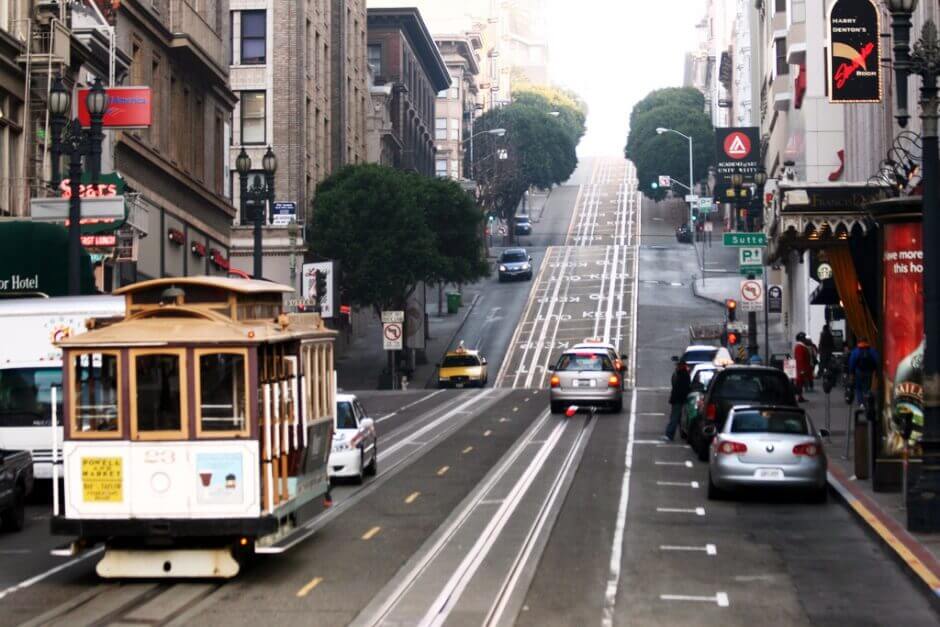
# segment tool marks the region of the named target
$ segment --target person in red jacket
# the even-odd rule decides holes
[[[811,383],[813,376],[812,354],[810,348],[804,343],[805,337],[805,333],[801,332],[796,335],[796,342],[794,348],[794,357],[796,361],[797,372],[796,385],[798,396],[797,400],[804,403],[806,400],[803,395],[804,387]]]

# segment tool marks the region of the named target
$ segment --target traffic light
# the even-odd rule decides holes
[[[317,311],[322,311],[321,307],[326,294],[327,287],[326,282],[326,273],[320,270],[315,270],[315,279],[316,301]]]
[[[727,299],[725,305],[726,303],[727,320],[730,322],[734,322],[736,319],[736,312],[737,304],[736,300],[732,299]]]
[[[658,189],[658,183],[654,181],[654,182],[651,183],[651,189],[656,190]]]
[[[733,332],[728,332],[727,337],[728,344],[729,348],[736,346],[739,340],[739,337],[737,333],[732,331]]]

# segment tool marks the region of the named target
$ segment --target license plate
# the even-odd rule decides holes
[[[456,386],[456,388],[463,388],[465,384],[463,382],[459,382],[455,384]]]
[[[782,479],[784,475],[782,469],[770,468],[762,468],[755,471],[755,477],[761,479]]]
[[[592,380],[575,380],[574,383],[575,383],[575,387],[593,387],[594,385],[594,381]]]

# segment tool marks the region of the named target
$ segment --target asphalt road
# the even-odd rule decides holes
[[[670,357],[686,346],[688,323],[720,317],[720,307],[693,298],[688,283],[697,266],[691,246],[677,244],[671,233],[682,212],[640,202],[629,166],[620,159],[584,160],[570,185],[555,190],[528,244],[541,262],[534,282],[489,286],[461,333],[467,344],[481,347],[502,371],[496,388],[468,391],[361,392],[362,401],[379,428],[379,474],[361,486],[345,485],[334,489],[335,505],[313,519],[306,537],[283,555],[258,557],[232,582],[103,582],[93,574],[94,557],[79,561],[47,557],[53,543],[38,518],[22,534],[0,535],[0,624],[125,625],[347,625],[935,625],[939,619],[922,593],[838,501],[817,506],[774,494],[713,503],[705,498],[706,469],[684,445],[657,442],[664,428]],[[548,414],[543,368],[568,343],[590,335],[607,336],[630,356],[630,381],[623,413],[565,418]],[[35,504],[30,516],[48,515],[44,506]]]

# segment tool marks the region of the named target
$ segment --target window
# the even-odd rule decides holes
[[[447,140],[447,118],[435,118],[435,140]]]
[[[377,44],[371,44],[367,46],[367,52],[368,64],[372,71],[374,76],[378,77],[382,76],[382,46]]]
[[[475,367],[479,367],[481,364],[479,357],[475,355],[446,355],[441,365],[441,368],[454,368]]]
[[[739,411],[735,413],[734,419],[731,429],[731,433],[770,433],[804,435],[810,434],[808,425],[805,416],[802,412],[773,410],[775,411]]]
[[[62,400],[62,371],[57,368],[13,368],[0,370],[0,427],[43,427],[51,425],[51,387],[59,387],[57,401],[57,415],[61,420]]]
[[[184,354],[183,350],[159,352],[135,352],[132,370],[132,389],[137,398],[132,405],[132,438],[137,439],[184,439],[187,435],[187,426],[185,417],[186,395],[184,369]]]
[[[161,59],[155,55],[154,56],[151,69],[152,105],[151,125],[148,132],[151,145],[155,148],[160,149],[162,144],[161,139],[161,124],[163,89],[161,63]]]
[[[459,140],[459,118],[451,118],[449,124],[449,140]]]
[[[605,355],[590,353],[579,353],[575,354],[565,354],[560,357],[556,370],[563,371],[581,371],[585,372],[594,371],[608,371],[613,372],[614,368],[609,358]]]
[[[776,76],[781,76],[788,75],[789,71],[789,66],[787,61],[786,38],[776,38],[775,43],[776,71]]]
[[[352,404],[348,402],[337,403],[337,408],[336,429],[358,429],[358,425],[354,413]]]
[[[197,351],[198,367],[198,407],[197,427],[199,435],[211,435],[224,432],[230,435],[235,432],[247,435],[248,425],[246,390],[246,361],[244,353],[205,352]]]
[[[262,91],[242,91],[240,100],[241,114],[241,144],[264,144],[266,136],[266,93]]]
[[[436,162],[436,167],[435,172],[437,177],[446,177],[448,172],[448,159],[437,159]]]
[[[266,61],[266,10],[261,10],[241,11],[241,65],[264,65]]]
[[[775,0],[774,9],[775,13],[782,13],[786,11],[786,6],[787,0]]]
[[[206,179],[205,174],[205,160],[206,152],[205,133],[206,127],[204,101],[198,97],[195,102],[194,113],[192,117],[192,149],[193,153],[192,157],[193,173],[198,180],[203,181]]]
[[[119,406],[118,394],[119,386],[119,361],[117,353],[82,353],[74,356],[71,365],[72,390],[74,401],[72,408],[72,437],[90,436],[95,437],[120,437]]]

